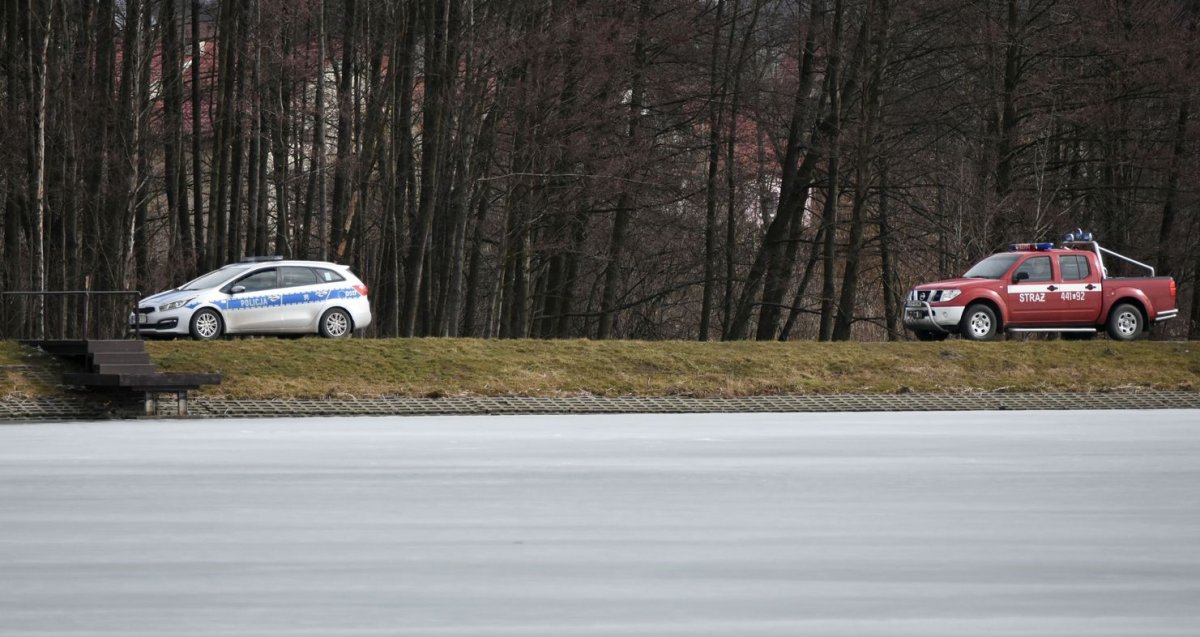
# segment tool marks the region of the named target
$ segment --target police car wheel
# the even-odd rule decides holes
[[[352,331],[352,321],[349,315],[343,310],[338,308],[334,308],[327,311],[321,318],[319,325],[320,334],[322,337],[336,339],[349,337]]]
[[[1122,303],[1116,306],[1110,313],[1107,324],[1107,332],[1111,339],[1123,341],[1131,341],[1136,339],[1142,334],[1144,327],[1144,321],[1141,313],[1134,305]]]
[[[193,314],[190,324],[190,332],[193,338],[197,340],[213,340],[219,338],[223,332],[223,323],[220,316],[213,310],[209,309],[202,309]]]
[[[998,333],[999,323],[995,313],[988,305],[976,304],[968,307],[962,318],[960,325],[960,331],[963,337],[970,340],[983,341],[993,340]]]

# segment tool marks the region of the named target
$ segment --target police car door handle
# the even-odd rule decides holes
[[[1049,285],[1047,288],[1047,290],[1052,292],[1058,289],[1057,287],[1053,285]]]
[[[1094,284],[1090,284],[1090,283],[1085,286],[1086,291],[1087,290],[1091,290],[1095,289],[1095,288]]]

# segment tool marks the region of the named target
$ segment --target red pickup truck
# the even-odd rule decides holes
[[[1003,330],[1011,332],[1061,332],[1065,338],[1091,338],[1103,328],[1113,340],[1135,340],[1155,324],[1177,316],[1175,281],[1169,277],[1156,277],[1152,267],[1101,247],[1097,242],[1077,240],[1070,233],[1058,248],[1052,243],[1012,244],[1009,251],[992,255],[968,270],[961,278],[917,285],[907,296],[903,321],[919,340],[942,340],[955,332],[970,340],[993,340]],[[1108,277],[1102,255],[1108,255],[1148,270],[1150,277],[1132,278]]]

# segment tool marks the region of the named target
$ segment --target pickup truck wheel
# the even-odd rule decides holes
[[[945,332],[940,332],[925,330],[915,330],[915,336],[920,341],[944,341],[949,335]]]
[[[982,304],[975,304],[968,307],[964,313],[960,325],[960,331],[963,337],[970,340],[981,341],[993,340],[997,335],[999,327],[999,321],[994,311],[989,306]]]
[[[1132,341],[1139,337],[1144,329],[1144,319],[1139,309],[1131,304],[1122,303],[1112,309],[1107,322],[1107,333],[1113,340]]]

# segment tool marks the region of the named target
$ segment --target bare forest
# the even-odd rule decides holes
[[[1052,240],[1076,226],[1093,230],[1105,246],[1149,262],[1179,280],[1181,317],[1156,332],[1161,336],[1200,338],[1200,123],[1197,118],[1199,0],[0,0],[0,288],[7,290],[162,290],[246,255],[278,255],[348,263],[369,285],[375,319],[369,335],[562,338],[883,340],[905,338],[897,309],[913,283],[955,274],[1011,241]]]

